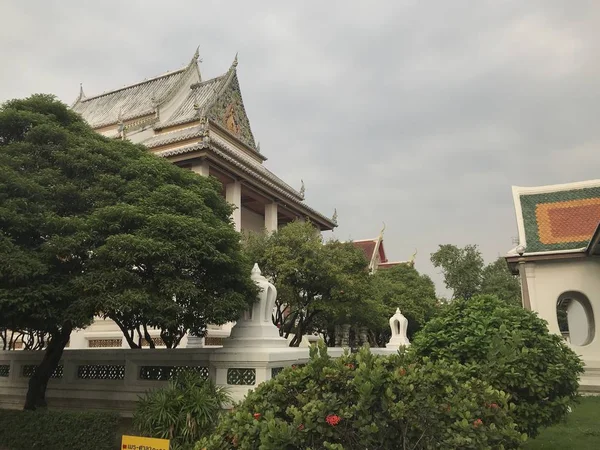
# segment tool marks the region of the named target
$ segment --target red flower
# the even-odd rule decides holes
[[[297,365],[292,365],[291,367],[293,368],[291,369],[295,369],[293,370],[297,369]]]
[[[336,426],[341,420],[342,419],[338,416],[334,414],[330,415],[328,415],[325,420],[326,420],[327,423],[332,426]]]
[[[406,374],[406,370],[404,368],[400,368],[398,371],[399,375],[404,376]]]
[[[481,419],[476,419],[473,423],[473,425],[476,429],[477,428],[482,425],[483,425],[483,423]]]
[[[489,406],[493,409],[496,409],[500,407],[495,403],[493,403]]]
[[[261,416],[261,414],[259,413],[254,413],[253,416],[255,420],[259,420]]]
[[[299,432],[300,431],[304,430],[305,426],[302,424],[301,423],[298,427]]]
[[[347,366],[345,367],[351,368],[349,369],[353,369],[355,368],[354,364],[350,363],[345,365]]]

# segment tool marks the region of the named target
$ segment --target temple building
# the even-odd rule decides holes
[[[351,242],[355,247],[363,251],[367,260],[369,261],[369,269],[370,273],[374,273],[379,269],[390,268],[402,264],[414,265],[414,260],[416,256],[416,251],[410,261],[398,261],[392,262],[387,259],[383,241],[383,235],[385,228],[385,226],[379,236],[373,239],[355,240]]]
[[[233,218],[237,231],[275,231],[280,226],[296,219],[309,220],[321,230],[332,230],[336,225],[335,220],[315,211],[304,202],[304,186],[296,190],[267,169],[263,164],[267,159],[260,151],[259,145],[255,140],[244,106],[237,74],[237,55],[229,69],[222,75],[206,80],[202,79],[198,63],[198,50],[187,66],[177,70],[127,86],[92,96],[86,96],[82,88],[72,107],[98,132],[107,137],[143,144],[154,154],[201,175],[217,177],[222,183],[224,197],[236,207]]]
[[[540,317],[547,321],[550,332],[562,335],[574,351],[582,357],[586,366],[580,384],[584,390],[600,392],[600,343],[595,316],[600,310],[600,180],[536,187],[512,187],[520,245],[508,252],[505,258],[513,273],[520,276],[524,308],[537,312]]]
[[[202,78],[198,63],[198,49],[186,66],[159,76],[97,95],[85,96],[82,87],[72,107],[97,132],[109,138],[124,139],[143,145],[151,152],[185,169],[191,170],[202,176],[213,176],[222,182],[222,194],[235,208],[232,218],[237,232],[274,232],[281,226],[295,220],[309,220],[321,231],[332,230],[337,224],[336,213],[331,219],[304,203],[304,185],[297,191],[265,167],[266,157],[262,154],[253,134],[242,97],[237,72],[237,54],[228,70],[222,75],[206,80]],[[99,348],[126,346],[120,330],[113,321],[97,319],[91,326],[71,335],[70,348],[92,347]],[[224,326],[209,326],[207,338],[198,343],[198,338],[184,338],[180,346],[190,346],[193,339],[196,345],[220,345],[222,338],[229,335],[231,324]],[[152,330],[154,345],[161,346],[158,330]]]

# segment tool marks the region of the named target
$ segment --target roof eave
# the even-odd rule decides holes
[[[600,223],[599,223],[585,251],[588,256],[592,256],[593,255],[600,244]]]

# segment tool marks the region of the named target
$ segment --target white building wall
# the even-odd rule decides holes
[[[557,316],[557,300],[564,292],[575,291],[584,294],[590,302],[595,324],[598,323],[600,311],[600,259],[588,258],[575,260],[569,260],[529,263],[525,264],[532,310],[538,312],[539,316],[548,322],[550,332],[560,334]],[[574,351],[582,357],[588,368],[600,369],[600,346],[599,335],[597,331],[590,343],[582,346],[570,344]],[[577,342],[582,342],[581,335],[587,336],[588,319],[583,309],[576,306],[575,315],[570,318],[569,324],[570,332],[574,333],[572,341]]]

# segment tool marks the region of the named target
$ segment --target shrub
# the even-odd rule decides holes
[[[118,430],[119,424],[119,417],[118,413],[102,412],[82,412],[39,409],[35,411],[0,410],[0,448],[8,450],[30,450],[34,449],[47,450],[81,449],[86,448],[98,450],[114,450],[119,442]]]
[[[318,348],[311,349],[311,361],[306,366],[286,369],[273,379],[260,385],[233,411],[224,417],[213,435],[200,441],[195,450],[252,449],[269,450],[320,449],[396,449],[401,448],[422,449],[426,448],[461,449],[516,448],[525,437],[518,433],[509,411],[508,395],[491,388],[485,381],[468,378],[460,365],[442,362],[436,363],[425,360],[411,363],[404,355],[378,356],[371,354],[368,348],[361,349],[358,354],[348,354],[334,360],[328,356],[324,345],[320,344]]]
[[[456,362],[466,365],[470,373],[488,381],[495,388],[510,394],[510,401],[515,403],[514,417],[520,431],[534,438],[541,428],[556,423],[565,418],[569,407],[577,395],[578,377],[583,371],[581,360],[564,342],[561,337],[549,333],[545,322],[534,313],[508,304],[493,296],[486,295],[464,300],[454,300],[441,315],[429,322],[417,336],[410,350],[415,356]]]
[[[171,380],[166,387],[151,391],[139,399],[134,412],[133,421],[134,428],[143,436],[167,439],[171,439],[171,450],[186,449],[192,448],[193,444],[208,433],[212,432],[222,412],[222,404],[231,400],[224,388],[215,386],[212,381],[201,378],[199,373],[188,371],[180,374],[175,380]]]

